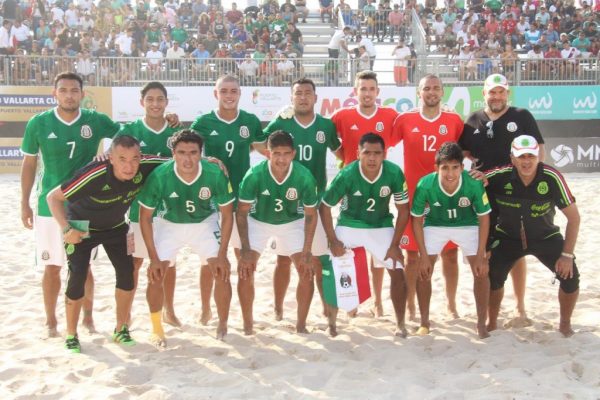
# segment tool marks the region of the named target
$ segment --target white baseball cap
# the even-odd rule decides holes
[[[484,83],[484,90],[488,91],[497,87],[501,87],[507,90],[509,89],[509,86],[507,78],[504,75],[500,74],[492,74],[487,77]]]
[[[511,145],[511,154],[516,157],[518,157],[524,154],[531,154],[537,157],[539,154],[539,145],[536,139],[529,135],[520,135],[514,139]]]

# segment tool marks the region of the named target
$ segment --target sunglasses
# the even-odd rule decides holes
[[[487,129],[486,134],[487,138],[489,139],[493,139],[494,137],[493,125],[493,121],[488,121],[486,124]]]

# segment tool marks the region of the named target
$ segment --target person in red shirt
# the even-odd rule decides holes
[[[421,101],[420,107],[401,114],[395,120],[393,130],[393,144],[403,141],[404,151],[404,172],[408,186],[409,198],[411,202],[418,182],[423,176],[435,171],[435,154],[444,142],[458,142],[464,125],[460,116],[454,112],[442,110],[441,103],[444,92],[441,79],[435,75],[429,74],[420,80],[417,93]],[[418,271],[418,247],[414,237],[410,221],[401,240],[401,245],[407,252],[405,269],[407,282],[407,306],[410,320],[416,319],[414,301],[417,284]],[[444,248],[441,256],[443,264],[443,271],[446,281],[446,294],[448,302],[448,311],[454,318],[458,317],[455,300],[458,280],[457,246],[451,243]]]
[[[490,14],[488,22],[487,21],[485,25],[485,28],[489,35],[494,34],[499,30],[500,26],[501,25],[497,22],[496,17],[494,14]]]
[[[395,109],[378,106],[376,101],[380,91],[377,79],[377,74],[371,71],[362,71],[355,75],[354,93],[358,101],[358,105],[337,110],[331,118],[336,127],[337,133],[342,143],[341,153],[344,166],[349,164],[357,159],[357,150],[360,138],[366,133],[372,132],[383,137],[387,149],[393,145],[392,132],[393,123],[398,114]],[[375,306],[372,311],[375,316],[379,317],[383,315],[383,310],[381,297],[384,275],[384,268],[375,268],[371,264],[372,281],[375,300]]]

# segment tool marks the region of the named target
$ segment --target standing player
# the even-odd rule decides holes
[[[296,151],[295,160],[310,170],[316,180],[319,200],[327,185],[327,170],[326,165],[327,149],[337,153],[341,146],[336,133],[335,127],[331,121],[314,112],[314,107],[317,100],[316,89],[313,81],[307,78],[302,78],[292,83],[292,93],[291,97],[292,107],[281,114],[266,127],[264,132],[269,134],[277,130],[282,130],[289,133],[293,138]],[[278,255],[273,277],[275,298],[275,314],[277,320],[281,320],[283,315],[283,302],[289,284],[291,259],[286,256]],[[321,264],[318,257],[328,253],[327,239],[321,223],[317,223],[312,249],[315,278],[322,300],[323,298],[322,285]],[[323,302],[325,312],[325,303]]]
[[[450,240],[458,244],[469,261],[474,277],[474,292],[477,314],[477,331],[480,338],[489,337],[486,326],[487,309],[489,296],[488,264],[486,258],[486,247],[489,230],[489,214],[491,210],[482,182],[473,178],[464,170],[462,149],[455,142],[445,142],[436,154],[435,165],[436,171],[420,179],[413,197],[411,211],[414,237],[419,249],[419,279],[417,283],[417,291],[421,320],[421,325],[416,334],[425,335],[430,331],[429,310],[432,289],[431,278],[437,256]]]
[[[359,140],[358,155],[359,159],[342,169],[326,190],[320,208],[322,222],[330,244],[331,253],[336,257],[344,254],[344,248],[352,248],[362,246],[369,252],[374,260],[374,267],[382,269],[386,267],[391,278],[390,295],[395,310],[397,327],[395,334],[406,338],[407,333],[405,327],[406,286],[403,270],[403,256],[399,246],[402,233],[408,221],[409,211],[407,189],[405,179],[400,167],[385,159],[385,144],[381,136],[368,132]],[[337,336],[336,324],[337,308],[329,307],[328,312],[330,335]],[[341,211],[335,231],[333,224],[331,210],[342,199]],[[395,227],[390,209],[390,199],[392,195],[398,212]]]
[[[476,170],[485,171],[511,163],[510,150],[512,141],[518,136],[525,134],[533,136],[540,145],[539,160],[544,161],[544,142],[537,124],[533,116],[528,110],[508,106],[509,90],[508,80],[502,74],[492,74],[486,78],[484,83],[483,94],[486,105],[484,109],[476,111],[468,117],[459,143],[465,152],[466,156],[472,159]],[[527,317],[525,307],[526,271],[526,264],[524,258],[517,262],[511,272],[515,295],[517,302],[516,317],[508,325],[523,326],[531,325],[531,321]],[[493,212],[491,218],[492,226],[495,219]]]
[[[393,108],[378,107],[377,100],[380,91],[376,73],[369,71],[363,71],[356,74],[354,90],[358,102],[357,106],[345,108],[338,110],[331,117],[336,127],[337,133],[342,142],[341,157],[345,166],[356,160],[359,141],[363,135],[370,132],[379,135],[383,138],[386,150],[393,145],[392,130],[394,120],[397,116],[397,112]],[[384,274],[382,268],[374,268],[371,261],[372,282],[374,288],[375,302],[374,315],[379,317],[383,315],[381,296]]]
[[[117,135],[129,135],[135,137],[140,143],[141,151],[145,154],[154,154],[159,156],[168,157],[172,156],[170,139],[177,129],[170,126],[165,117],[165,111],[168,104],[167,90],[162,83],[154,81],[148,83],[142,88],[140,103],[145,111],[144,117],[123,126]],[[137,290],[139,271],[145,258],[148,258],[148,252],[144,243],[139,223],[139,202],[134,201],[129,212],[130,226],[134,236],[135,249],[133,253],[134,273],[134,290]],[[176,272],[174,264],[172,268],[168,268],[164,278],[165,308],[163,318],[165,322],[174,326],[182,326],[174,311],[174,294],[176,278]]]
[[[233,198],[230,183],[219,167],[201,159],[203,139],[191,130],[181,130],[173,138],[172,143],[174,160],[158,167],[149,178],[138,198],[140,205],[140,227],[150,256],[149,277],[147,296],[153,328],[153,343],[159,347],[166,347],[166,341],[161,321],[161,314],[163,303],[163,281],[170,264],[174,263],[179,249],[187,243],[201,258],[201,265],[210,269],[216,280],[215,297],[219,318],[219,325],[217,329],[217,338],[222,339],[227,331],[227,322],[231,297],[231,286],[229,281],[230,265],[227,259],[227,249],[233,223]],[[154,209],[158,209],[158,215],[153,232]],[[218,205],[221,215],[220,227],[215,209]]]
[[[238,198],[239,186],[244,176],[250,167],[250,152],[253,146],[257,151],[264,152],[266,137],[263,133],[260,121],[255,115],[238,108],[241,92],[239,81],[234,75],[223,75],[216,81],[214,92],[214,96],[218,103],[218,108],[197,118],[192,124],[190,128],[199,133],[204,140],[204,155],[217,158],[226,166],[233,191],[234,198]],[[200,320],[205,326],[212,317],[210,302],[213,283],[212,273],[208,267],[201,269],[201,288],[202,310]],[[232,235],[234,239],[233,243],[237,243],[237,229],[234,222]],[[235,256],[239,256],[237,251]]]
[[[463,122],[458,114],[442,110],[441,103],[444,92],[442,82],[437,76],[429,74],[421,79],[418,86],[417,94],[421,100],[420,108],[399,115],[394,123],[393,144],[402,141],[404,150],[404,171],[408,185],[409,197],[412,201],[413,195],[418,182],[423,176],[435,171],[435,154],[445,142],[458,141],[463,129]],[[415,304],[415,293],[418,276],[418,247],[414,237],[412,227],[409,222],[401,241],[402,246],[407,252],[407,256],[405,272],[407,280],[407,306],[410,320],[414,320],[416,315]],[[441,254],[443,271],[446,282],[446,294],[448,302],[448,311],[454,318],[458,317],[455,300],[458,281],[458,270],[457,249],[455,244],[449,243]]]
[[[133,262],[128,242],[128,226],[125,219],[125,214],[151,172],[167,160],[153,156],[142,157],[138,140],[130,136],[124,135],[114,139],[111,145],[108,161],[100,161],[91,163],[73,174],[71,179],[64,182],[48,194],[48,205],[62,232],[68,260],[69,270],[65,300],[66,306],[67,333],[65,347],[70,352],[79,353],[81,348],[77,332],[77,328],[84,292],[84,282],[88,272],[91,253],[94,248],[102,244],[115,269],[116,279],[115,299],[116,303],[116,325],[113,336],[114,341],[127,346],[135,345],[128,328],[128,320],[133,298]],[[73,221],[89,221],[88,233],[72,227]]]
[[[241,244],[240,257],[238,268],[238,290],[244,323],[244,334],[251,335],[253,330],[254,272],[260,255],[270,238],[274,238],[279,254],[290,257],[296,268],[299,276],[297,291],[297,301],[298,305],[296,329],[298,333],[307,333],[306,321],[314,291],[312,260],[311,248],[318,218],[316,208],[318,203],[316,182],[310,171],[294,160],[296,152],[291,134],[280,130],[272,133],[268,139],[268,159],[251,168],[245,176],[240,186],[238,209],[236,215]]]
[[[540,147],[536,139],[528,135],[521,135],[514,139],[511,148],[512,165],[490,171],[486,175],[489,183],[487,189],[491,202],[498,215],[497,224],[492,234],[491,253],[489,275],[491,288],[489,306],[489,320],[488,327],[490,331],[497,329],[497,320],[504,292],[503,287],[510,270],[518,260],[527,255],[532,255],[553,272],[560,285],[558,296],[560,308],[560,321],[559,330],[566,338],[574,334],[571,325],[571,318],[579,293],[579,273],[576,265],[574,251],[580,226],[580,217],[575,200],[562,176],[558,171],[539,161]],[[567,221],[564,239],[554,222],[556,208],[560,209]]]
[[[74,172],[91,161],[97,153],[102,139],[114,137],[121,125],[112,121],[107,115],[91,110],[79,108],[84,97],[83,82],[80,76],[74,73],[60,73],[55,77],[53,95],[57,102],[56,107],[33,117],[27,124],[21,148],[24,155],[21,173],[21,217],[25,227],[31,229],[35,226],[36,256],[37,264],[44,267],[42,287],[46,317],[46,326],[50,337],[58,336],[56,313],[56,305],[61,286],[60,269],[64,264],[65,255],[61,229],[50,213],[46,199],[47,194],[62,182],[72,177]],[[95,331],[92,316],[93,280],[90,269],[86,282],[86,297],[83,324],[89,331]],[[38,154],[41,155],[43,167],[38,189],[37,210],[35,217],[29,203],[38,165]]]

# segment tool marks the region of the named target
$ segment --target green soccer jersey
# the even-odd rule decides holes
[[[107,115],[89,109],[80,109],[80,116],[68,124],[59,117],[56,108],[36,115],[30,119],[26,127],[21,149],[24,154],[34,156],[41,153],[42,167],[39,172],[37,191],[38,198],[37,211],[39,216],[51,216],[46,200],[46,195],[64,181],[71,178],[76,171],[92,161],[93,157],[97,154],[101,140],[105,138],[111,138],[120,130],[120,124],[112,121]]]
[[[336,151],[341,145],[336,130],[335,126],[332,121],[317,114],[312,122],[306,126],[297,121],[295,117],[288,119],[284,119],[279,117],[271,122],[264,130],[267,135],[277,130],[282,130],[291,134],[293,138],[296,149],[296,153],[295,160],[299,162],[311,171],[316,180],[319,194],[323,193],[327,184],[327,171],[326,166],[327,148]]]
[[[240,185],[239,196],[239,202],[254,203],[249,215],[258,221],[278,225],[295,221],[304,217],[303,207],[316,207],[318,202],[316,182],[309,170],[296,161],[292,162],[288,175],[283,182],[277,182],[271,172],[268,159],[249,169]]]
[[[129,135],[137,138],[140,142],[140,146],[142,154],[153,154],[165,157],[172,157],[171,138],[173,134],[179,130],[179,128],[170,128],[167,121],[160,131],[156,131],[146,125],[145,121],[142,118],[122,126],[121,129],[117,135]],[[131,222],[139,223],[139,203],[135,200],[131,205],[129,213],[129,218]]]
[[[463,170],[457,190],[452,194],[447,193],[441,186],[438,172],[431,173],[420,179],[417,185],[412,203],[411,214],[415,216],[425,216],[424,226],[451,227],[478,226],[478,215],[488,214],[491,210],[489,202],[482,182],[470,177],[467,171]]]
[[[221,160],[227,168],[234,193],[236,197],[243,177],[250,167],[250,147],[252,143],[262,142],[266,141],[259,119],[253,114],[239,110],[237,118],[230,122],[222,120],[218,115],[216,111],[212,111],[197,118],[193,123],[190,128],[198,132],[204,138],[204,154]]]
[[[358,228],[372,228],[393,227],[393,217],[390,211],[390,199],[393,194],[395,204],[403,204],[408,203],[408,197],[407,186],[403,172],[398,166],[391,162],[384,160],[379,174],[373,181],[369,181],[363,174],[359,161],[354,161],[339,172],[330,184],[323,197],[323,203],[330,207],[334,207],[342,199],[341,209],[337,225]]]
[[[215,212],[217,206],[222,206],[233,202],[232,189],[225,175],[216,165],[203,160],[200,161],[200,168],[197,178],[191,183],[185,182],[178,175],[175,169],[175,161],[171,160],[157,168],[149,177],[137,199],[140,204],[146,208],[158,210],[157,216],[174,223],[200,223]]]

